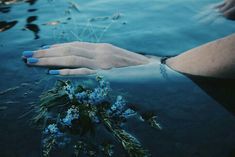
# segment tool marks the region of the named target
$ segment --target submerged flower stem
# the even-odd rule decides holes
[[[52,136],[51,136],[49,141],[45,146],[44,144],[43,153],[43,157],[49,157],[50,155],[50,153],[56,142],[56,139]]]
[[[139,141],[134,137],[130,134],[124,130],[117,126],[115,127],[110,120],[110,118],[106,113],[105,111],[100,111],[99,113],[102,121],[103,121],[104,124],[111,132],[117,139],[122,145],[123,147],[127,152],[130,157],[149,157],[151,156],[148,151],[149,150],[144,149]]]

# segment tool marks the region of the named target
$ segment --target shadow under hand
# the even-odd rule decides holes
[[[198,76],[186,75],[189,78],[195,83],[209,95],[213,98],[220,104],[224,107],[231,113],[235,116],[235,79],[227,79],[211,78]]]

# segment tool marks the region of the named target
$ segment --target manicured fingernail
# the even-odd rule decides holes
[[[32,51],[25,51],[21,54],[25,57],[28,58],[33,56],[34,52]]]
[[[51,75],[59,75],[59,70],[49,70],[48,74],[49,73]]]
[[[39,60],[36,58],[27,58],[27,63],[34,64],[32,63],[37,63]]]
[[[42,49],[48,49],[52,46],[50,45],[45,45],[40,48]]]

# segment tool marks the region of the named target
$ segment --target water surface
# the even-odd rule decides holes
[[[74,41],[107,42],[135,52],[160,56],[179,54],[189,49],[210,41],[220,38],[235,32],[234,22],[220,17],[215,18],[217,13],[208,14],[208,5],[219,1],[213,0],[205,0],[201,1],[187,0],[170,1],[166,0],[151,0],[145,1],[129,0],[125,1],[105,0],[84,0],[76,1],[79,7],[75,7],[66,0],[40,0],[0,7],[0,26],[5,28],[0,33],[0,48],[1,60],[0,69],[1,73],[0,82],[0,104],[2,108],[0,116],[0,157],[11,157],[40,156],[41,148],[40,144],[41,138],[41,131],[31,127],[27,121],[33,114],[32,113],[25,117],[19,117],[29,110],[31,106],[37,104],[39,95],[44,91],[52,87],[57,79],[69,79],[89,82],[87,77],[76,78],[72,77],[59,77],[46,75],[48,69],[27,67],[21,60],[21,53],[25,50],[35,50],[44,45]],[[234,90],[234,80],[221,81],[193,78],[177,73],[157,62],[152,64],[141,66],[117,69],[107,72],[99,72],[111,82],[114,94],[120,94],[143,110],[149,110],[156,111],[163,130],[157,131],[147,128],[144,124],[134,121],[125,126],[127,130],[137,137],[150,152],[155,157],[229,157],[235,149],[235,125],[234,109],[235,101],[233,96]],[[220,86],[214,85],[223,84]]]

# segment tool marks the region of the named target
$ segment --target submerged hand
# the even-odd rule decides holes
[[[58,70],[50,70],[48,74],[69,75],[87,75],[96,73],[97,70],[102,69],[108,69],[145,64],[149,63],[150,59],[142,55],[128,51],[124,49],[119,48],[110,44],[102,43],[73,42],[69,43],[52,45],[50,48],[41,50],[33,51],[25,51],[22,56],[27,59],[27,64],[31,66],[54,67],[61,68]]]
[[[234,20],[235,20],[235,0],[226,0],[221,4],[217,6],[217,7],[224,16],[229,19]]]

